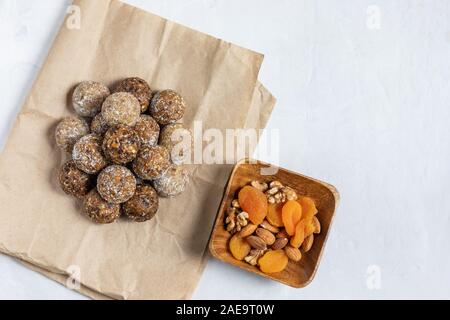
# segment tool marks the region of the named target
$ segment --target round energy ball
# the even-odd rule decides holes
[[[133,197],[123,205],[123,211],[126,216],[135,221],[140,222],[148,221],[154,217],[158,210],[159,204],[159,199],[156,190],[152,187],[148,185],[138,185],[135,193]]]
[[[81,138],[89,133],[89,126],[87,122],[83,119],[79,117],[65,117],[57,126],[55,132],[55,137],[57,146],[68,153],[71,153],[76,142]]]
[[[91,132],[96,134],[100,136],[103,136],[109,128],[109,127],[101,113],[98,113],[93,119],[91,123]]]
[[[161,132],[160,137],[159,144],[167,148],[170,154],[172,162],[176,165],[180,165],[186,163],[190,160],[193,140],[192,135],[190,130],[184,128],[182,124],[177,123],[165,126]]]
[[[179,94],[172,90],[166,90],[156,93],[151,102],[150,109],[150,113],[157,122],[162,125],[166,125],[172,123],[174,123],[182,119],[184,115],[186,106],[183,98]]]
[[[70,160],[64,164],[61,168],[59,172],[59,182],[62,189],[66,194],[79,198],[81,198],[88,194],[94,186],[94,180],[92,176],[82,171],[77,168],[74,161]]]
[[[103,104],[102,109],[102,114],[106,122],[109,126],[113,126],[121,124],[130,126],[134,126],[137,122],[139,120],[141,108],[138,100],[132,94],[123,92],[119,92],[111,95],[107,98]]]
[[[110,90],[104,85],[100,83],[91,81],[86,81],[81,83],[75,88],[72,99],[73,106],[77,114],[84,117],[93,117],[101,111],[101,108],[104,101],[110,94]]]
[[[171,165],[170,160],[170,156],[168,151],[165,147],[159,146],[155,146],[151,147],[143,147],[139,152],[137,157],[133,163],[133,169],[137,176],[145,180],[152,180],[160,177]]]
[[[83,213],[94,222],[102,224],[106,224],[111,223],[118,219],[121,214],[121,210],[120,205],[116,204],[109,203],[102,198],[95,188],[84,198],[83,205]]]
[[[102,142],[101,137],[95,134],[90,134],[81,138],[75,145],[72,153],[72,157],[77,167],[81,170],[89,174],[95,174],[99,172],[107,166],[107,161],[102,152]]]
[[[104,169],[99,175],[97,179],[97,189],[99,193],[103,199],[110,203],[116,204],[120,204],[125,202],[129,200],[134,194],[136,189],[136,179],[132,172],[128,169],[122,166],[113,165]]]
[[[174,197],[184,192],[188,184],[189,180],[189,172],[182,166],[172,166],[159,178],[154,180],[153,184],[156,190],[161,197]]]
[[[160,132],[160,128],[158,124],[151,116],[147,115],[141,115],[139,120],[135,126],[134,129],[138,135],[140,139],[141,146],[153,146],[157,145],[159,137]]]
[[[130,127],[123,125],[118,125],[111,128],[105,133],[103,143],[103,149],[104,153],[108,160],[116,164],[126,164],[134,160],[138,153],[140,146],[140,141],[139,137],[135,131]]]
[[[139,102],[141,107],[141,113],[145,112],[149,106],[152,94],[152,90],[146,81],[137,77],[133,77],[125,79],[118,84],[114,91],[115,92],[127,92],[135,96]]]

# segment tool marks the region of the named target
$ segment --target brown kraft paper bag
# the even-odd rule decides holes
[[[116,81],[129,76],[137,76],[147,80],[154,90],[172,88],[184,96],[188,106],[184,120],[186,127],[192,127],[194,121],[201,121],[204,129],[215,128],[222,130],[229,128],[264,128],[276,100],[256,81],[263,57],[259,54],[190,29],[114,0],[77,0],[73,4],[80,9],[81,19],[80,29],[67,28],[67,22],[61,28],[38,77],[14,125],[0,159],[0,251],[24,261],[53,279],[62,282],[73,268],[79,269],[80,292],[96,298],[133,299],[186,299],[191,296],[205,265],[207,243],[228,176],[231,170],[231,165],[193,165],[191,181],[187,191],[175,199],[161,199],[159,212],[153,220],[145,223],[136,223],[123,219],[110,225],[97,225],[82,216],[80,202],[65,195],[58,186],[57,172],[67,158],[56,146],[53,136],[56,125],[65,116],[74,114],[70,103],[71,91],[79,82],[86,80],[100,81],[112,87]]]

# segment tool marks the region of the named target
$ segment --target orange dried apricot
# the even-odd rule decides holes
[[[250,253],[251,249],[251,247],[249,243],[243,238],[236,234],[230,239],[229,246],[230,251],[234,258],[238,260],[244,260],[245,257]]]
[[[261,271],[265,273],[275,273],[283,271],[286,267],[288,263],[288,258],[284,250],[273,250],[266,253],[258,260],[259,266]]]
[[[285,227],[286,232],[291,236],[295,234],[295,228],[299,221],[301,220],[302,216],[302,207],[299,202],[291,200],[292,201],[287,201],[284,205],[282,209],[282,220]]]
[[[291,239],[290,242],[291,246],[296,247],[294,248],[299,248],[302,244],[305,238],[305,224],[304,220],[302,220],[296,225],[295,234]]]
[[[304,231],[305,235],[305,238],[313,234],[316,229],[315,225],[313,221],[313,218],[309,219],[305,219],[304,221],[305,225]]]
[[[253,187],[249,186],[244,186],[240,191],[238,195],[239,204],[242,209],[249,214],[249,219],[252,223],[257,225],[261,224],[264,220],[267,214],[268,208],[268,204],[266,196],[263,192]]]
[[[269,204],[268,207],[268,213],[266,218],[269,223],[274,226],[278,227],[282,227],[284,226],[282,218],[282,213],[283,203],[278,203],[280,204]]]
[[[318,212],[318,211],[314,202],[314,200],[309,197],[303,196],[302,196],[296,201],[301,205],[303,212],[303,218],[306,220],[312,219]]]

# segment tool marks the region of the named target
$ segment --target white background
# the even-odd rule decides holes
[[[268,127],[281,130],[280,164],[289,169],[330,182],[340,190],[342,199],[316,279],[305,289],[294,289],[262,279],[211,259],[194,295],[196,299],[335,298],[450,298],[450,140],[450,1],[379,1],[221,0],[136,0],[128,2],[183,24],[265,54],[260,79],[279,100]],[[14,118],[23,102],[44,59],[64,14],[68,0],[0,0],[0,137],[3,144]],[[7,257],[0,256],[0,298],[20,298],[67,299],[84,297],[29,270]]]

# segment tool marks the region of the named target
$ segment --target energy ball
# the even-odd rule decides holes
[[[107,166],[107,161],[102,152],[102,142],[101,137],[95,134],[90,134],[81,138],[75,145],[73,149],[72,157],[75,163],[78,168],[86,173],[91,174],[95,174],[99,172]]]
[[[158,141],[160,132],[160,128],[158,124],[151,116],[147,115],[141,115],[139,120],[135,126],[134,129],[138,135],[140,139],[141,146],[154,146],[158,144]]]
[[[123,205],[123,211],[126,216],[135,221],[140,222],[148,221],[154,217],[158,210],[159,204],[159,199],[156,190],[150,186],[146,185],[140,185],[136,187],[136,191],[133,197]]]
[[[172,166],[161,177],[153,181],[153,184],[156,190],[161,197],[174,197],[184,192],[188,184],[189,180],[189,172],[182,166]]]
[[[170,154],[173,164],[178,165],[185,163],[190,159],[193,141],[191,131],[184,128],[182,124],[170,124],[165,126],[161,132],[160,137],[159,144],[167,148]]]
[[[83,119],[79,117],[65,117],[57,126],[55,132],[55,137],[57,146],[68,153],[71,153],[76,142],[81,138],[89,133],[89,126],[87,122]]]
[[[72,99],[74,109],[78,115],[85,117],[93,117],[101,111],[101,108],[104,101],[110,94],[110,90],[104,85],[100,83],[91,81],[86,81],[81,83],[75,88]]]
[[[103,199],[110,203],[116,204],[120,204],[125,202],[129,200],[134,194],[136,189],[136,179],[132,172],[128,169],[122,166],[113,165],[104,169],[99,175],[97,179],[97,189],[99,193]]]
[[[95,188],[84,198],[83,205],[83,213],[93,221],[97,223],[104,224],[108,224],[113,222],[118,219],[121,214],[121,210],[120,205],[116,204],[109,203],[102,198]]]
[[[126,164],[134,160],[138,153],[140,145],[140,140],[138,134],[130,127],[123,125],[118,125],[111,128],[105,133],[103,143],[103,149],[104,153],[108,160],[116,164]]]
[[[103,136],[109,128],[109,127],[101,113],[98,113],[93,119],[91,123],[91,132],[96,134],[100,136]]]
[[[138,100],[132,94],[123,92],[119,92],[111,95],[107,98],[103,104],[102,109],[102,114],[106,122],[110,127],[121,124],[130,126],[134,126],[137,122],[139,120],[141,107]]]
[[[183,118],[185,111],[185,103],[183,98],[179,94],[172,90],[166,90],[156,93],[152,100],[150,107],[150,113],[157,122],[162,125],[166,125],[171,123],[175,123]]]
[[[77,168],[74,161],[70,160],[63,165],[60,170],[59,175],[59,179],[60,185],[63,191],[67,194],[78,198],[82,198],[90,192],[94,186],[94,180],[92,176],[82,171]]]
[[[141,107],[141,113],[145,112],[149,106],[152,94],[152,90],[146,81],[142,79],[135,77],[131,77],[133,78],[128,78],[119,83],[113,92],[127,92],[135,96],[139,102]]]
[[[143,147],[139,152],[137,157],[133,163],[133,169],[137,176],[145,180],[152,180],[160,177],[171,165],[170,160],[170,156],[168,151],[165,147],[159,146],[154,146],[150,147]]]

